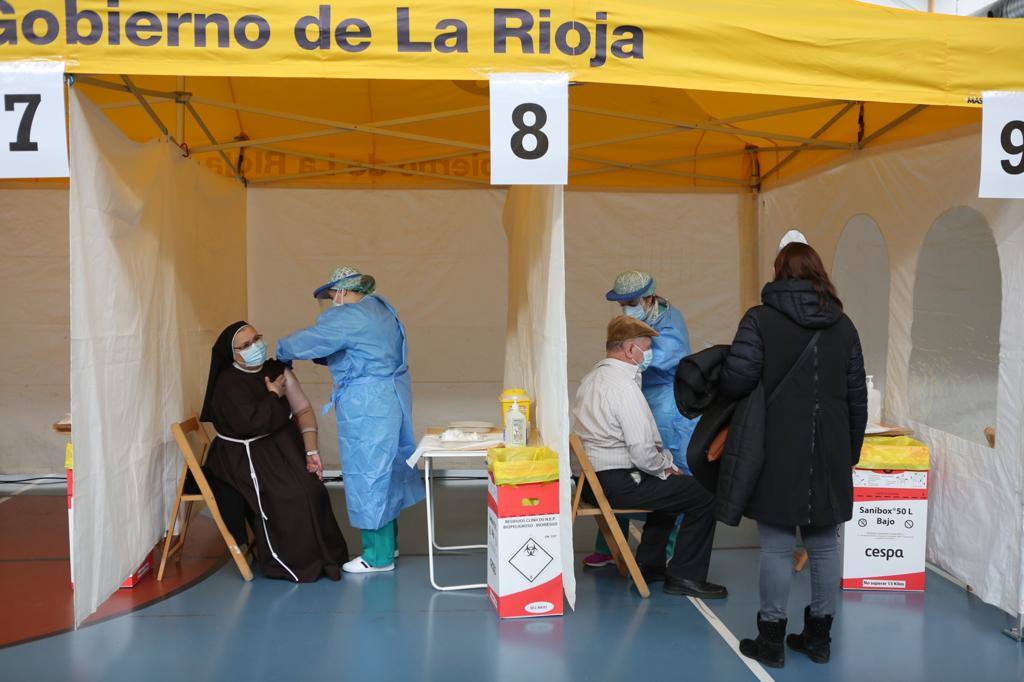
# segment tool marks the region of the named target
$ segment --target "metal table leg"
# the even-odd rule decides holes
[[[435,539],[433,482],[431,477],[432,459],[428,454],[424,458],[424,476],[427,519],[428,545],[428,564],[431,585],[438,591],[450,591],[474,589],[485,589],[488,584],[470,584],[450,586],[442,586],[438,584],[435,577],[434,554],[434,549],[440,550],[453,550],[486,548],[486,545],[449,546],[441,546],[436,544]]]

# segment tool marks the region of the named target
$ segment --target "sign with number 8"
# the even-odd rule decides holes
[[[47,178],[68,176],[67,138],[65,125],[66,115],[62,63],[42,62],[9,62],[0,64],[0,99],[4,103],[0,113],[0,178]]]
[[[981,166],[979,196],[987,198],[1024,198],[1024,93],[1014,92],[985,92],[983,100],[983,112]]]
[[[534,184],[566,184],[568,161],[568,76],[564,74],[495,74],[490,78],[491,166],[491,183],[497,185]]]

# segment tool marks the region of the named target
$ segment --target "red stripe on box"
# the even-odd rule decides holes
[[[500,618],[515,618],[549,616],[563,615],[562,575],[560,574],[552,580],[524,591],[504,596],[497,595],[492,588],[488,588],[490,598],[496,609]]]
[[[926,573],[922,571],[917,573],[887,576],[852,578],[843,578],[842,583],[842,588],[848,590],[908,591],[924,591],[926,583]]]
[[[861,487],[854,487],[854,501],[875,501],[898,500],[928,500],[928,489],[884,488]]]

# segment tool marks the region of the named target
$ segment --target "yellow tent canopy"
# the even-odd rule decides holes
[[[225,0],[212,6],[185,0],[170,5],[151,1],[65,2],[15,0],[12,13],[0,8],[0,59],[59,58],[129,137],[147,139],[163,128],[213,169],[259,185],[418,187],[487,185],[489,176],[487,74],[498,71],[564,71],[570,73],[570,188],[742,191],[784,181],[868,146],[949,133],[980,121],[980,93],[990,89],[1024,89],[1024,45],[1016,22],[904,12],[845,0],[677,2],[667,0],[552,2],[509,9],[494,5],[452,6],[437,0],[357,7],[287,1],[264,10]]]

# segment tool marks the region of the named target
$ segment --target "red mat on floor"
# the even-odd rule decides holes
[[[70,579],[66,498],[62,495],[24,495],[8,498],[0,505],[0,602],[3,606],[3,616],[0,620],[0,648],[67,631],[73,628],[73,596]],[[87,625],[130,612],[167,597],[201,580],[219,568],[228,558],[226,548],[212,521],[201,515],[193,521],[181,561],[168,563],[163,582],[156,582],[155,575],[160,553],[155,551],[153,573],[146,575],[135,588],[118,590],[86,621]]]

